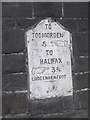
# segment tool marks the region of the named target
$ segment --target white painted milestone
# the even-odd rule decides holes
[[[71,45],[71,36],[69,32],[60,24],[54,21],[49,18],[42,20],[37,26],[31,29],[26,32],[27,43],[28,51],[28,58],[29,72],[30,90],[30,99],[43,99],[48,98],[65,96],[69,96],[73,94],[72,79],[71,59],[71,50],[72,52]]]

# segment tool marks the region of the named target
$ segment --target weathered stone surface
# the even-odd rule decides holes
[[[17,94],[19,93],[15,94],[14,93],[12,94],[3,94],[2,99],[2,109],[3,115],[10,114],[19,114],[26,113],[28,108],[27,105],[27,94],[25,93]]]
[[[88,32],[88,19],[81,19],[83,20],[78,20],[79,32]]]
[[[88,118],[88,109],[83,109],[85,110],[77,110],[76,113],[76,118]]]
[[[88,91],[83,91],[79,92],[75,92],[74,95],[75,109],[80,110],[87,109],[88,107]]]
[[[70,112],[72,111],[68,112],[58,113],[52,113],[51,115],[51,113],[40,115],[34,116],[30,116],[30,118],[75,118],[76,116],[75,111]]]
[[[33,5],[34,13],[35,17],[44,17],[42,18],[49,17],[54,17],[58,18],[59,16],[59,19],[62,15],[62,3],[58,2],[59,3],[55,2],[40,2],[42,3],[38,2],[37,3],[33,3]]]
[[[65,2],[64,5],[64,17],[69,18],[88,18],[88,2]]]
[[[81,56],[84,55],[88,55],[88,34],[86,33],[73,33],[72,36],[72,41],[73,45],[72,43],[73,49],[73,55],[77,55]]]
[[[19,28],[15,28],[17,29],[11,29],[3,30],[2,33],[2,52],[5,53],[16,53],[23,52],[25,48],[25,44],[24,35],[23,31]]]
[[[73,77],[73,81],[74,85],[72,86],[74,86],[74,90],[80,90],[86,88],[88,88],[88,77],[89,73],[85,74],[83,74],[79,75],[81,74],[75,75]]]
[[[9,74],[7,73],[12,73],[25,72],[25,55],[21,55],[17,54],[19,55],[3,55],[2,62],[2,72],[6,74],[6,73]]]
[[[16,23],[15,21],[17,20],[13,18],[14,19],[8,18],[2,18],[2,26],[3,30],[8,29],[14,28]]]
[[[87,57],[83,58],[77,57],[79,56],[74,56],[74,67],[73,65],[74,72],[78,73],[79,72],[87,72],[88,70],[88,58]]]
[[[38,100],[30,100],[30,107],[29,105],[31,115],[41,115],[49,113],[61,113],[66,111],[70,111],[74,110],[73,96],[66,96],[68,97],[64,97],[58,98],[59,97],[47,99],[41,100],[36,99]]]
[[[65,18],[61,19],[55,19],[61,23],[59,24],[62,24],[69,32],[74,33],[72,32],[77,32],[78,28],[77,30],[77,20],[70,19],[66,19]]]
[[[16,22],[21,29],[26,29],[36,25],[41,19],[42,18],[29,19],[22,18],[24,19],[20,18],[22,19],[19,18],[15,20],[17,21]]]
[[[24,4],[20,3],[12,3],[12,4],[9,2],[6,4],[3,3],[2,6],[2,16],[5,17],[18,18],[22,18],[26,17],[27,18],[32,17],[32,3],[31,2],[25,3],[27,4],[23,3]]]
[[[71,45],[71,37],[70,32],[65,29],[62,25],[54,21],[50,18],[48,18],[41,21],[41,22],[37,24],[37,26],[33,28],[28,30],[26,33],[28,57],[29,72],[30,88],[30,98],[33,99],[42,99],[54,97],[69,96],[73,94],[72,87],[72,78],[71,59],[71,50],[72,52]]]
[[[22,73],[24,74],[10,74],[6,75],[8,74],[2,76],[2,90],[5,91],[17,91],[15,90],[19,91],[17,90],[21,91],[20,90],[24,91],[22,90],[27,90],[28,86],[27,87],[28,79],[26,73]]]
[[[10,114],[3,116],[3,119],[1,120],[8,120],[6,119],[13,120],[11,119],[16,120],[30,120],[29,114],[28,113],[24,113],[22,114]]]

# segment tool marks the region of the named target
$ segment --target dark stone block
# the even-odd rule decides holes
[[[76,113],[76,118],[88,118],[88,110],[86,109],[84,110],[77,110]]]
[[[2,2],[2,5],[6,5],[11,6],[9,5],[18,6],[16,5],[21,6],[25,6],[29,5],[29,6],[33,3],[31,2]]]
[[[3,30],[8,29],[6,30],[13,28],[14,28],[16,23],[15,24],[16,19],[12,18],[13,19],[9,18],[2,18],[2,28]]]
[[[43,18],[48,17],[53,17],[60,18],[62,15],[62,3],[58,2],[36,2],[38,3],[33,3],[33,5],[34,13],[35,17],[45,17]]]
[[[16,115],[8,115],[8,117],[4,118],[1,119],[3,120],[30,120],[30,118],[26,117],[29,115],[25,116],[24,116],[21,114],[20,113],[18,118]]]
[[[75,118],[75,111],[72,111],[68,112],[59,113],[55,113],[49,114],[51,113],[47,114],[34,116],[30,116],[30,118]]]
[[[21,113],[17,114],[12,114],[9,112],[11,114],[3,114],[2,118],[3,117],[2,119],[5,120],[3,119],[8,120],[30,120],[29,117],[30,119],[28,112],[27,113],[23,113],[19,114]]]
[[[3,55],[2,62],[2,72],[4,73],[8,73],[6,74],[11,73],[25,72],[25,56],[23,55]]]
[[[72,35],[72,39],[73,51],[73,55],[80,55],[80,56],[84,55],[88,55],[88,34],[86,33],[75,33]]]
[[[27,111],[27,103],[28,105],[27,100],[27,94],[25,93],[20,94],[16,94],[12,93],[14,94],[3,94],[2,99],[2,107],[3,115],[10,114],[20,114],[28,112]],[[8,112],[5,112],[6,111]]]
[[[71,32],[76,32],[77,30],[77,20],[72,20],[74,19],[70,20],[72,19],[61,19],[63,20],[57,19],[58,22],[63,26],[70,32],[73,33]]]
[[[28,4],[24,3],[20,4],[22,3],[16,3],[18,2],[14,3],[16,2],[13,3],[9,4],[11,3],[3,4],[2,5],[2,16],[5,17],[19,18],[31,18],[32,16],[32,3],[30,2],[26,3]]]
[[[78,20],[79,32],[88,32],[88,19],[81,19],[83,20]]]
[[[49,113],[47,114],[52,113],[52,114],[55,113],[61,113],[66,111],[70,111],[74,110],[73,96],[68,96],[59,98],[54,98],[39,100],[34,99],[36,100],[30,100],[30,111],[31,115],[34,115],[32,116],[37,115],[41,115],[45,114]]]
[[[2,49],[3,53],[11,53],[18,52],[16,53],[20,52],[23,52],[25,48],[24,32],[23,34],[22,30],[18,29],[17,29],[12,29],[8,30],[3,30],[2,33]]]
[[[74,95],[75,109],[80,110],[87,109],[88,107],[88,91],[83,91],[79,92],[75,92]]]
[[[3,108],[2,110],[2,114],[5,115],[9,114],[10,112],[10,108],[6,107],[8,106],[3,105],[4,110]]]
[[[33,26],[34,26],[42,20],[39,18],[37,19],[17,19],[16,22],[21,29],[27,29],[32,27]]]
[[[71,112],[61,113],[63,114],[59,117],[62,118],[75,118],[76,116],[75,115],[75,111],[69,111]]]
[[[65,2],[64,5],[64,17],[69,18],[88,18],[88,2]]]
[[[18,90],[16,91],[20,90],[18,91],[23,90],[27,90],[27,76],[24,72],[23,74],[13,74],[3,75],[2,78],[2,90],[5,91],[15,91]]]
[[[83,74],[79,75],[75,75],[73,76],[74,90],[78,90],[86,88],[88,88],[88,74]]]
[[[84,58],[76,57],[75,55],[74,59],[74,63],[73,68],[74,72],[78,73],[79,72],[88,72],[88,58]]]

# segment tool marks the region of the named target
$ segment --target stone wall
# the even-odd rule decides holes
[[[88,70],[88,3],[78,2],[61,3],[61,2],[57,3],[53,2],[54,3],[38,3],[25,3],[19,2],[7,3],[3,2],[2,5],[2,59],[2,80],[3,98],[2,96],[3,103],[2,108],[3,106],[3,118],[18,118],[39,117],[44,118],[51,117],[56,118],[54,117],[61,118],[87,118],[88,116],[88,75],[90,74]],[[27,60],[26,62],[27,53],[25,43],[25,33],[28,27],[30,27],[34,25],[38,22],[47,17],[51,17],[53,20],[57,21],[70,31],[72,35],[73,57],[72,64],[73,84],[73,88],[74,94],[72,98],[72,99],[67,97],[67,98],[63,100],[63,98],[59,100],[59,98],[52,99],[49,103],[49,99],[38,101],[34,101],[30,104],[29,96],[28,81]],[[37,103],[36,105],[34,104]]]

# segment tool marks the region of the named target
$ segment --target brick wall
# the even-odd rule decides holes
[[[75,118],[84,118],[88,116],[88,75],[90,74],[88,70],[88,3],[83,2],[64,3],[31,3],[21,3],[17,2],[9,3],[4,3],[3,1],[2,6],[2,53],[2,63],[3,67],[2,71],[3,75],[2,76],[3,102],[3,118],[17,118],[32,117],[32,112],[32,111],[36,110],[36,112],[33,116],[34,117],[45,117]],[[36,109],[36,107],[34,107],[34,101],[30,106],[29,99],[28,81],[27,60],[26,62],[27,53],[25,45],[25,39],[24,35],[27,28],[32,26],[38,22],[46,17],[50,17],[56,21],[60,22],[63,26],[67,28],[72,34],[73,57],[73,85],[74,89],[73,102],[74,106],[73,107],[71,106],[72,102],[68,103],[66,102],[71,100],[68,98],[66,99],[64,107],[62,109],[62,105],[58,104],[58,98],[53,101],[52,99],[52,102],[51,107],[48,100],[44,101],[44,102],[42,101],[43,108],[47,110],[43,114],[43,109],[40,113],[38,109],[42,109],[39,102]],[[56,106],[57,111],[56,112],[52,110]],[[52,105],[55,101],[55,105],[53,107]],[[30,112],[30,107],[33,108]],[[47,106],[45,106],[45,102],[47,103]],[[72,109],[69,112],[68,109]],[[49,109],[48,107],[49,104]]]

